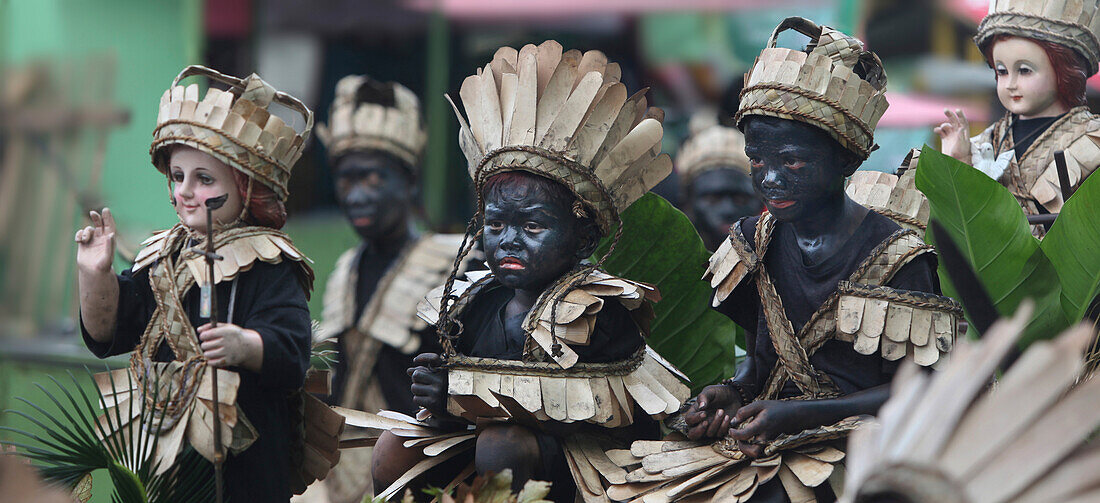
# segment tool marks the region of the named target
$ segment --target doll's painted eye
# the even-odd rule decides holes
[[[498,231],[502,230],[504,226],[502,221],[496,220],[491,220],[486,222],[486,226],[492,231]]]
[[[184,176],[182,172],[178,171],[174,171],[171,173],[171,177],[172,181],[177,182],[182,182],[184,178]]]
[[[544,226],[536,222],[527,222],[524,227],[526,231],[534,233],[542,232],[545,228]]]
[[[213,184],[215,180],[211,177],[207,175],[198,175],[199,181],[204,185],[209,185]]]

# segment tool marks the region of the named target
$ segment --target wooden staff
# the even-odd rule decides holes
[[[214,261],[224,259],[215,253],[213,233],[214,223],[212,213],[224,205],[228,197],[228,193],[218,197],[210,198],[205,201],[207,225],[206,233],[207,237],[206,249],[202,251],[195,250],[204,256],[207,266],[208,278],[202,289],[200,307],[200,316],[208,317],[211,328],[215,328],[217,324],[217,306],[216,289],[214,283]],[[214,441],[214,458],[216,503],[223,503],[223,471],[224,457],[222,440],[217,368],[211,370],[212,397],[214,421],[213,425]]]

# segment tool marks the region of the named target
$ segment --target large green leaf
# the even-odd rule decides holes
[[[1090,303],[1100,292],[1100,217],[1100,176],[1092,176],[1086,180],[1065,204],[1055,223],[1042,241],[1041,249],[1053,264],[1061,284],[1062,307],[1068,320],[1082,320]]]
[[[1031,235],[1026,219],[1017,202],[1008,190],[981,172],[926,145],[922,149],[916,174],[916,185],[929,199],[932,217],[943,224],[968,260],[1002,316],[1010,316],[1024,298],[1033,298],[1036,303],[1036,310],[1024,338],[1024,343],[1058,333],[1068,325],[1060,305],[1059,295],[1060,287],[1054,266],[1040,248],[1039,241]],[[958,297],[944,270],[940,268],[940,278],[945,295]]]
[[[630,279],[656,285],[663,299],[655,305],[656,315],[648,341],[649,345],[689,376],[694,390],[733,375],[735,367],[735,346],[738,329],[727,317],[710,308],[711,288],[701,278],[710,255],[695,229],[685,215],[656,194],[646,194],[622,213],[624,225],[622,238],[603,266],[609,273]],[[597,249],[595,257],[603,257],[607,252],[611,239],[605,239]]]

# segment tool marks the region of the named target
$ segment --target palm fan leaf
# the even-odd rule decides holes
[[[110,500],[119,503],[203,502],[212,499],[214,491],[212,473],[209,463],[190,447],[178,457],[174,467],[158,475],[154,457],[149,454],[156,451],[157,438],[140,425],[161,425],[165,417],[154,418],[149,410],[135,410],[141,406],[142,400],[130,400],[128,414],[141,417],[139,421],[132,421],[116,431],[112,426],[123,424],[121,407],[115,409],[113,417],[99,416],[99,410],[108,408],[106,398],[98,397],[98,408],[71,371],[68,375],[71,383],[63,384],[51,376],[53,388],[35,384],[52,405],[44,407],[24,398],[18,398],[29,410],[9,410],[4,412],[21,417],[35,426],[41,434],[13,427],[0,427],[22,441],[2,442],[17,447],[23,455],[34,462],[45,480],[74,489],[91,472],[102,469],[108,472],[114,490]],[[154,383],[147,389],[160,390]],[[153,402],[158,399],[154,391]]]

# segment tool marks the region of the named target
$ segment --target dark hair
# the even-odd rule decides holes
[[[981,47],[989,66],[994,67],[992,48],[997,42],[1013,38],[1022,38],[1035,43],[1043,49],[1051,64],[1056,80],[1056,91],[1059,102],[1067,108],[1071,108],[1086,105],[1086,81],[1088,77],[1088,64],[1084,57],[1076,51],[1066,46],[1052,42],[1006,34],[997,34],[986,41]]]
[[[500,197],[505,189],[522,187],[535,194],[541,194],[554,204],[570,208],[577,218],[579,234],[582,238],[593,237],[597,239],[602,235],[593,218],[588,215],[589,210],[583,207],[571,190],[562,183],[554,181],[546,177],[525,171],[511,171],[489,176],[482,189],[482,199],[486,200],[490,197]],[[582,217],[576,215],[576,208],[580,208],[586,214]]]
[[[287,215],[284,203],[277,197],[274,191],[259,181],[252,180],[251,198],[248,193],[251,178],[239,170],[231,167],[242,203],[247,209],[244,218],[245,222],[253,225],[281,229],[285,224]]]

